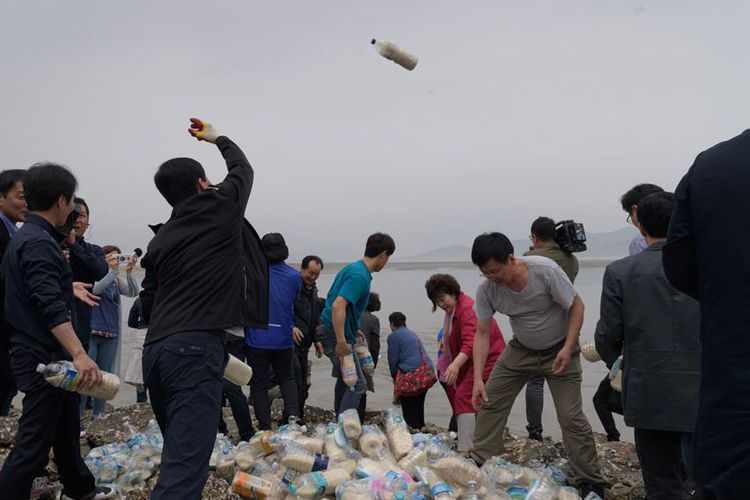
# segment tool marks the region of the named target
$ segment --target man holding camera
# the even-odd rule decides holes
[[[244,217],[253,182],[253,170],[240,148],[207,123],[191,118],[190,134],[200,140],[216,144],[227,164],[228,174],[219,185],[211,185],[200,163],[190,158],[175,158],[161,164],[154,177],[155,186],[173,208],[169,221],[155,228],[156,232],[142,261],[146,273],[140,298],[143,318],[149,325],[143,352],[143,374],[156,418],[164,437],[160,475],[151,499],[199,500],[208,475],[208,466],[219,420],[223,388],[223,374],[228,355],[223,342],[224,331],[239,332],[246,326],[267,328],[268,308],[268,265],[258,235]]]
[[[477,236],[472,247],[472,261],[486,278],[480,285],[476,294],[477,328],[474,341],[473,356],[475,374],[472,400],[478,411],[471,457],[480,464],[501,451],[507,419],[517,396],[530,377],[542,372],[547,380],[555,405],[572,474],[572,478],[584,498],[590,491],[602,496],[606,482],[599,469],[593,433],[582,409],[580,351],[578,340],[583,320],[584,305],[570,281],[559,266],[549,259],[537,256],[515,258],[512,244],[505,235],[496,232]],[[508,315],[514,336],[496,362],[485,387],[482,377],[488,353],[490,326],[495,311]]]
[[[549,258],[554,261],[561,267],[572,283],[574,282],[579,270],[579,265],[577,257],[571,253],[564,252],[555,240],[556,230],[554,221],[547,217],[539,217],[532,223],[530,237],[532,244],[531,249],[523,254],[526,256],[535,255]],[[544,374],[537,374],[530,378],[527,384],[526,397],[527,430],[529,434],[529,439],[541,441],[543,429],[542,422],[542,416],[544,400]]]

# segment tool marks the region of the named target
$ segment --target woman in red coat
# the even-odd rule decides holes
[[[458,451],[466,454],[472,447],[476,413],[471,400],[473,385],[473,365],[472,358],[473,344],[477,321],[474,309],[474,299],[461,292],[459,284],[453,276],[446,274],[434,274],[425,284],[426,291],[435,311],[438,307],[445,311],[443,346],[443,354],[438,361],[438,377],[445,388],[454,414],[457,420],[458,438]],[[505,347],[505,342],[499,327],[493,318],[491,325],[489,352],[482,379],[487,380],[498,357]]]

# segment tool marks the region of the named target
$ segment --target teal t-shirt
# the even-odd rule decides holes
[[[372,277],[363,260],[359,260],[346,266],[339,271],[328,293],[325,307],[319,320],[333,330],[332,317],[332,310],[333,304],[337,297],[342,297],[349,302],[346,310],[345,335],[348,342],[355,343],[360,322],[360,317],[368,303]]]

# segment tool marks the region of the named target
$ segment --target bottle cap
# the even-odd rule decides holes
[[[293,484],[293,483],[289,485],[289,490],[292,494],[296,493],[297,489],[297,488],[296,484]]]
[[[46,365],[42,363],[39,363],[36,368],[36,372],[41,373],[42,373],[45,371]]]

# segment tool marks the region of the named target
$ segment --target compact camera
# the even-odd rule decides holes
[[[557,223],[556,226],[555,242],[559,245],[561,249],[567,253],[572,253],[587,251],[586,240],[587,240],[585,230],[582,223],[578,223],[572,220],[565,220]]]

